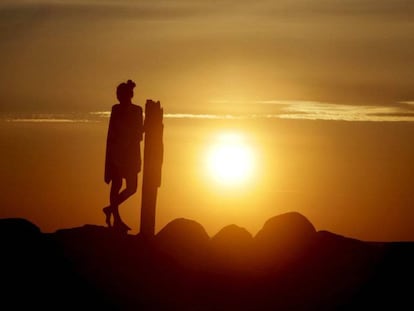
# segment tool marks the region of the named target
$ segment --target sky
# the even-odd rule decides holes
[[[165,110],[166,156],[159,198],[158,228],[177,217],[195,218],[212,234],[225,224],[235,222],[255,233],[267,218],[283,212],[299,210],[319,228],[358,238],[374,240],[414,240],[413,205],[414,168],[411,162],[414,152],[414,2],[407,0],[374,0],[187,1],[145,1],[5,0],[0,3],[0,105],[1,123],[2,171],[1,217],[19,216],[31,219],[46,231],[90,222],[98,223],[101,215],[91,212],[105,204],[108,188],[101,182],[108,112],[116,102],[115,89],[120,82],[132,79],[137,83],[134,102],[143,105],[146,99],[160,100]],[[235,188],[223,191],[204,175],[204,151],[220,131],[243,132],[260,161],[249,191]],[[125,208],[126,217],[132,217],[140,199],[138,194]],[[177,179],[194,185],[190,192],[177,189]],[[233,206],[223,214],[218,213],[223,206]],[[135,231],[139,223],[136,217],[131,221]],[[84,186],[76,186],[82,173]],[[20,196],[23,188],[29,196]]]
[[[239,1],[82,1],[66,0],[6,1],[0,3],[0,46],[2,51],[0,89],[3,99],[2,110],[45,111],[86,111],[105,110],[109,98],[113,98],[113,83],[133,77],[138,83],[138,99],[154,98],[168,100],[170,111],[177,112],[213,112],[218,108],[214,101],[254,101],[295,100],[350,104],[376,104],[392,105],[413,99],[414,31],[413,23],[414,5],[410,0],[350,1],[325,0]],[[219,109],[237,111],[237,104],[227,104]]]

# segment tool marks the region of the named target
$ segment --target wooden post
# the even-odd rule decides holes
[[[154,236],[155,232],[155,226],[156,204],[158,187],[161,185],[161,173],[163,158],[163,110],[160,105],[159,101],[155,102],[147,99],[145,107],[145,112],[144,131],[145,129],[144,148],[143,177],[141,211],[141,217],[140,232],[142,236],[149,238]]]

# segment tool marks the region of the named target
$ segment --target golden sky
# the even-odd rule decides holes
[[[147,1],[3,0],[0,4],[0,163],[0,217],[26,217],[47,231],[89,223],[104,224],[101,209],[108,201],[108,186],[103,183],[103,167],[108,111],[116,103],[115,88],[121,82],[132,79],[137,83],[134,102],[143,106],[147,98],[160,99],[165,111],[165,157],[162,186],[158,197],[157,231],[173,218],[182,217],[197,220],[212,235],[225,225],[235,223],[255,234],[269,217],[294,210],[306,215],[318,230],[328,230],[341,234],[367,240],[414,240],[413,218],[414,146],[414,2],[407,0],[373,0],[185,1]],[[256,157],[254,175],[244,188],[225,189],[215,183],[205,175],[205,154],[218,134],[234,131],[245,136]],[[125,203],[122,213],[136,232],[138,228],[140,194]]]
[[[401,101],[413,101],[414,61],[414,2],[404,0],[383,0],[341,1],[337,0],[225,1],[84,1],[66,0],[6,1],[0,3],[0,47],[2,54],[0,61],[0,93],[2,97],[2,110],[43,111],[84,111],[106,110],[109,98],[114,100],[114,84],[132,77],[137,81],[137,100],[155,98],[168,101],[170,112],[210,112],[216,108],[211,102],[219,100],[234,101],[305,100],[352,104],[380,104],[393,105]],[[238,106],[228,104],[233,112]]]

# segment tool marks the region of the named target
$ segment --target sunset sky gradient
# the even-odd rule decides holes
[[[205,1],[195,0],[147,1],[3,0],[0,4],[0,162],[0,217],[23,217],[33,221],[46,231],[89,223],[104,224],[101,209],[107,202],[109,189],[103,182],[104,149],[110,108],[116,102],[115,87],[130,78],[137,82],[133,103],[144,105],[146,99],[160,100],[165,110],[165,160],[157,214],[157,230],[176,217],[191,218],[201,223],[211,235],[227,224],[235,223],[255,233],[269,217],[295,209],[306,216],[320,229],[367,240],[414,240],[414,40],[414,2],[407,0],[355,0]],[[244,136],[258,158],[255,172],[249,184],[225,190],[204,175],[205,153],[219,134],[236,131]],[[123,217],[138,231],[140,194],[124,206]]]

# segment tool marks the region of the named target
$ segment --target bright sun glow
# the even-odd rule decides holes
[[[233,185],[240,184],[248,181],[252,174],[254,165],[253,156],[251,149],[245,142],[242,136],[235,134],[224,134],[219,136],[217,140],[210,149],[207,158],[208,173],[213,177],[213,179],[222,184]]]

